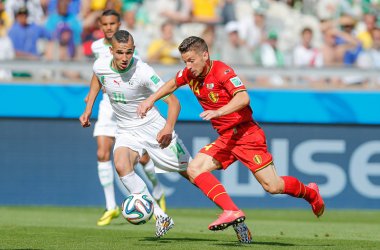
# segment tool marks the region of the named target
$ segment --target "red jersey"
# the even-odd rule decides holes
[[[211,68],[205,77],[196,77],[186,68],[178,72],[176,76],[176,82],[177,86],[181,86],[188,84],[204,110],[216,110],[229,103],[235,94],[241,91],[246,91],[246,88],[232,68],[220,61],[211,61]],[[249,105],[240,110],[217,118],[211,119],[211,122],[214,128],[219,134],[242,123],[253,121],[252,115],[252,111]]]

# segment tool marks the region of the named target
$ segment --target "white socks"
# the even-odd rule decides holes
[[[145,183],[133,170],[132,172],[120,178],[125,187],[126,187],[131,194],[134,193],[141,193],[146,195],[153,201],[154,207],[154,214],[156,217],[159,216],[166,216],[166,215],[158,205],[154,198],[151,196]]]
[[[151,182],[153,187],[152,194],[152,196],[155,198],[153,199],[159,200],[164,193],[164,191],[160,184],[155,172],[155,167],[153,161],[150,159],[148,163],[144,165],[142,165],[143,167],[143,169],[146,175]]]
[[[100,182],[103,187],[105,196],[106,204],[106,209],[108,210],[112,210],[116,208],[115,196],[114,187],[113,182],[114,184],[114,175],[112,163],[111,161],[106,161],[108,162],[98,162],[98,174]]]

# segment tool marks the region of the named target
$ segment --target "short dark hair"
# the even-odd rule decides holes
[[[121,17],[119,13],[116,11],[112,9],[107,9],[109,10],[104,10],[101,16],[101,17],[106,16],[116,16],[119,23],[121,21]]]
[[[134,40],[132,36],[128,31],[124,30],[120,30],[118,31],[113,35],[112,40],[115,40],[120,43],[128,43],[131,38],[132,42],[134,42]]]
[[[306,32],[313,33],[313,31],[310,27],[306,27],[302,29],[301,34],[304,34]]]
[[[182,41],[178,48],[181,54],[185,53],[192,50],[198,52],[208,52],[208,47],[206,43],[202,38],[195,36],[190,36]]]

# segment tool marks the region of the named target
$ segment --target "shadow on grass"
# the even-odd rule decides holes
[[[176,238],[171,238],[167,237],[158,239],[159,238],[153,237],[146,237],[139,240],[142,241],[164,243],[170,243],[174,241],[177,242],[193,242],[197,241],[198,242],[217,242],[218,240],[213,239],[195,238],[191,238],[187,237],[183,238],[184,237]]]

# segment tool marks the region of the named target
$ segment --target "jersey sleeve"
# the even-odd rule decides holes
[[[155,92],[165,83],[158,75],[154,70],[153,68],[146,64],[145,64],[143,68],[143,70],[141,70],[141,74],[143,77],[143,83],[150,91]]]
[[[218,68],[217,74],[219,79],[223,85],[224,87],[229,93],[232,96],[241,91],[246,91],[246,87],[245,86],[241,80],[236,74],[232,68],[224,64]]]
[[[188,71],[185,67],[185,69],[183,69],[177,72],[175,79],[176,85],[179,87],[187,84],[188,83],[188,79],[187,74],[188,76]]]
[[[104,75],[101,74],[101,69],[100,71],[101,65],[100,67],[101,63],[100,59],[98,59],[94,62],[93,67],[93,72],[98,79],[100,83],[104,86]]]

